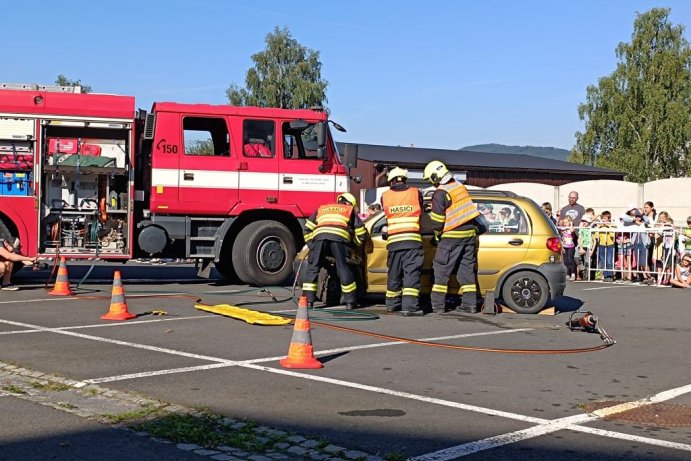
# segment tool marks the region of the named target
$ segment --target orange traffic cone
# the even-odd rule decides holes
[[[295,319],[294,330],[289,349],[288,356],[278,361],[283,368],[312,369],[322,368],[323,364],[314,357],[310,329],[310,325],[307,308],[307,297],[301,296],[299,300],[297,314]]]
[[[68,274],[65,257],[61,257],[59,265],[55,284],[53,288],[49,293],[50,295],[71,296],[73,295],[70,288]]]
[[[121,275],[120,271],[116,270],[114,273],[111,302],[109,312],[101,316],[101,320],[127,320],[135,318],[137,315],[129,313],[125,299],[124,288],[122,284]]]

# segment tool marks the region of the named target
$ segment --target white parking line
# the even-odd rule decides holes
[[[139,320],[135,322],[128,321],[126,322],[116,322],[104,324],[94,324],[78,326],[60,327],[54,328],[54,330],[71,330],[84,329],[99,328],[121,326],[125,325],[130,326],[134,326],[147,323],[164,322],[195,319],[200,319],[204,318],[215,317],[215,315],[200,315],[196,316],[179,317],[145,320]],[[45,332],[45,330],[37,329],[13,330],[4,332],[0,332],[0,335],[6,335],[30,333]]]
[[[201,293],[182,292],[148,293],[138,293],[135,291],[125,296],[134,299],[144,297],[174,297],[180,295],[200,296],[204,295],[227,294],[237,293],[239,290],[232,289],[230,290],[209,291]],[[54,297],[33,299],[0,301],[0,305],[7,304],[37,303],[65,301],[66,300],[80,299],[79,296],[69,296],[67,297],[60,297],[58,298]],[[105,298],[110,295],[104,291],[102,296]]]
[[[239,361],[226,360],[217,364],[209,365],[203,365],[192,367],[183,367],[171,369],[152,371],[98,378],[87,379],[85,382],[94,384],[118,381],[163,375],[172,374],[234,366],[239,366],[245,364],[263,363],[277,361],[286,356],[278,356],[276,357],[269,357]],[[327,350],[315,351],[313,355],[318,356],[330,355],[343,352],[381,347],[401,345],[409,343],[394,341],[396,342],[387,342],[345,347]],[[463,334],[458,335],[419,339],[419,341],[436,341],[448,339],[454,339],[519,332],[532,330],[527,329],[506,330],[491,332]]]
[[[273,361],[283,357],[275,357],[242,361],[235,361],[170,349],[82,334],[57,328],[52,328],[0,319],[1,323],[37,330],[152,351],[209,361],[216,363],[193,367],[189,367],[86,380],[77,383],[76,387],[83,387],[90,383],[105,382],[197,370],[235,366],[321,382],[444,406],[491,416],[497,416],[537,425],[533,427],[452,447],[416,457],[410,459],[417,461],[445,461],[524,440],[567,429],[626,440],[648,443],[648,438],[584,427],[577,425],[600,419],[597,414],[580,414],[553,420],[539,418],[420,395],[298,372],[258,365],[256,363],[262,361]],[[647,404],[668,400],[691,391],[691,384],[662,392],[648,399],[642,399],[632,404],[636,406],[640,402]],[[389,342],[340,348],[327,351],[320,351],[320,355],[352,350],[407,343]],[[687,451],[691,451],[691,445],[662,441],[656,441],[655,445]],[[468,336],[479,336],[485,334],[497,334],[529,330],[522,329],[441,337],[447,339]],[[631,405],[619,405],[620,411],[631,408]],[[600,409],[601,414],[607,414]]]
[[[669,400],[684,394],[691,392],[691,384],[661,392],[651,397],[624,404],[617,405],[599,410],[593,414],[576,415],[549,421],[528,429],[507,433],[477,441],[448,448],[431,453],[410,458],[409,461],[446,461],[482,451],[533,438],[566,429],[571,429],[598,435],[618,434],[616,438],[624,440],[631,440],[635,438],[642,443],[646,438],[608,431],[601,431],[589,428],[583,428],[577,425],[597,420],[606,415],[618,413],[642,406]],[[671,442],[657,445],[684,450],[691,451],[691,445],[682,444]]]

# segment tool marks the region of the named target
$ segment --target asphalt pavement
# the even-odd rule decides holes
[[[43,290],[48,271],[22,270],[14,279],[23,289],[0,295],[0,413],[5,422],[0,429],[0,459],[120,459],[129,454],[139,460],[158,455],[173,459],[388,459],[447,460],[465,457],[472,459],[634,459],[679,460],[691,457],[691,428],[683,423],[691,402],[691,381],[686,348],[691,318],[688,290],[570,281],[564,296],[555,301],[558,315],[470,314],[458,317],[431,315],[413,319],[386,314],[382,299],[373,298],[353,315],[316,310],[310,312],[315,355],[325,364],[320,370],[288,370],[277,363],[286,354],[293,334],[293,326],[258,326],[194,309],[195,303],[230,304],[281,314],[295,314],[289,287],[271,287],[268,293],[258,288],[225,284],[219,279],[197,279],[192,265],[98,264],[78,289],[76,285],[91,268],[87,262],[68,266],[75,297],[52,297]],[[61,393],[89,390],[101,396],[111,393],[115,403],[130,395],[187,411],[203,409],[236,422],[251,421],[263,430],[281,434],[282,448],[236,456],[229,452],[169,444],[99,421],[99,409],[77,416],[81,401],[66,399]],[[103,322],[99,317],[109,309],[113,270],[122,270],[129,311],[142,316],[125,322]],[[595,351],[604,343],[597,334],[570,330],[564,326],[574,308],[591,310],[618,343]],[[641,407],[659,402],[672,408],[661,408],[658,421],[626,420],[620,404]],[[44,393],[33,379],[66,382],[70,389]],[[591,405],[606,408],[594,415]],[[153,311],[164,311],[169,315],[153,316]],[[26,394],[19,394],[21,377]],[[418,340],[414,345],[400,339]]]

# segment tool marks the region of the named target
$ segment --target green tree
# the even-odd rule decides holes
[[[81,82],[81,80],[73,80],[69,79],[60,73],[55,81],[55,84],[61,86],[66,86],[73,87],[77,86],[81,87],[81,93],[88,93],[92,92],[92,87]]]
[[[196,139],[186,143],[185,149],[185,153],[189,155],[209,155],[213,156],[215,151],[212,139]]]
[[[227,89],[226,94],[231,105],[302,109],[314,106],[324,106],[327,101],[325,92],[328,82],[321,78],[321,64],[318,51],[308,49],[298,43],[291,35],[287,28],[277,28],[266,36],[266,49],[251,56],[254,66],[247,71],[245,81],[245,89],[234,83]]]
[[[671,24],[669,20],[670,9],[656,8],[636,16],[631,43],[619,43],[616,52],[618,63],[612,75],[600,78],[597,86],[591,85],[587,88],[586,101],[578,106],[580,120],[585,122],[585,132],[576,132],[576,144],[570,155],[570,161],[627,172],[627,180],[642,182],[664,178],[688,176],[691,172],[689,149],[691,145],[691,49],[684,35],[684,26]]]

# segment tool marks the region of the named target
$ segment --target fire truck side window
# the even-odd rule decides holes
[[[284,142],[284,158],[289,159],[307,159],[320,160],[318,153],[318,145],[316,135],[316,124],[310,124],[305,130],[294,130],[290,128],[290,124],[287,122],[283,124]]]
[[[184,117],[183,122],[185,155],[208,156],[230,156],[230,138],[225,119],[223,118],[201,117]]]
[[[275,126],[273,121],[261,120],[245,120],[243,123],[243,154],[245,157],[268,158],[273,158],[275,155],[274,141],[275,137]]]

